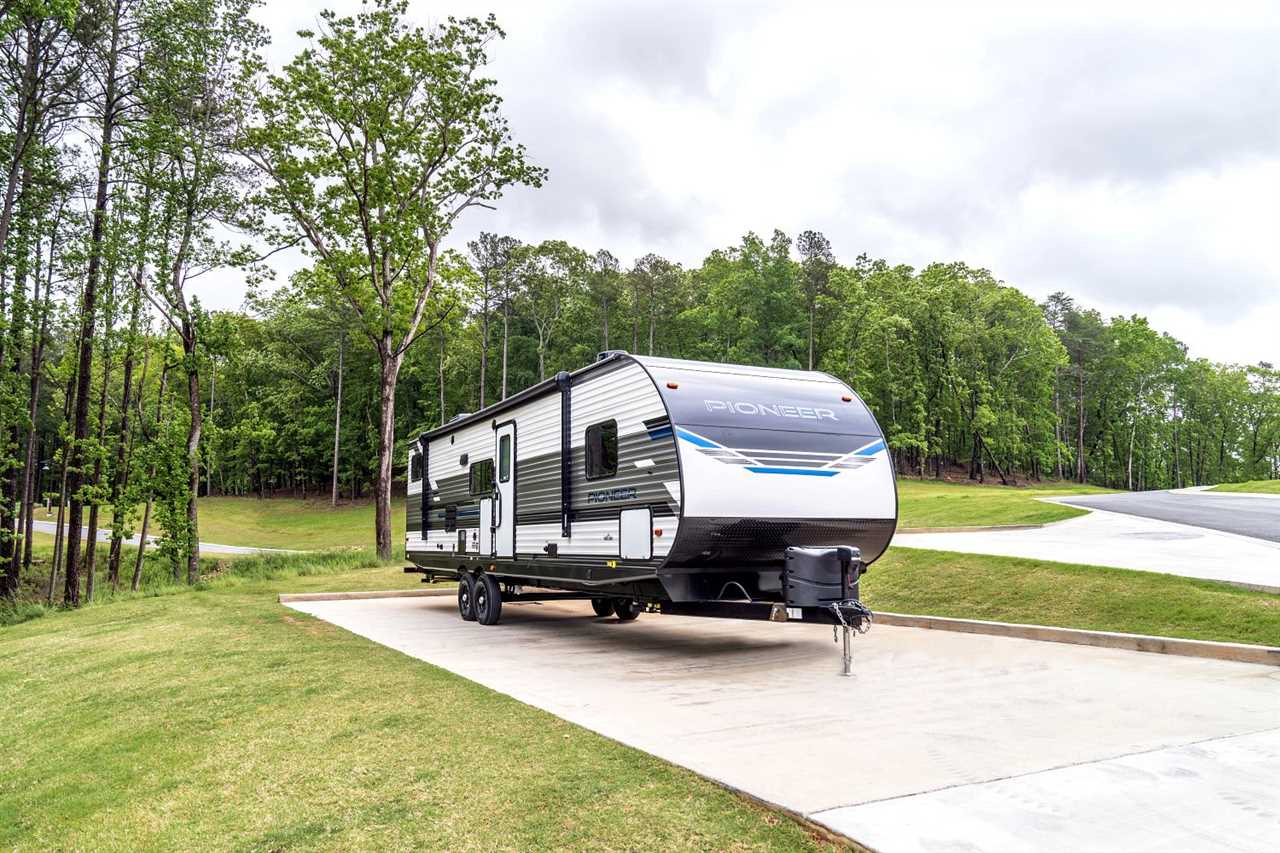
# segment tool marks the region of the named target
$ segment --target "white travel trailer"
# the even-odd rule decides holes
[[[590,598],[599,614],[630,620],[641,611],[845,623],[867,617],[857,598],[857,578],[887,547],[896,527],[897,503],[894,471],[881,429],[857,393],[838,380],[821,372],[748,367],[605,352],[590,366],[549,379],[474,414],[466,414],[420,436],[409,456],[407,557],[424,576],[459,578],[459,614],[486,624],[497,622],[503,601],[537,598]]]

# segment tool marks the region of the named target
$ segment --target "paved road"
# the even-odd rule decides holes
[[[295,553],[286,549],[261,548],[211,543],[201,541],[200,546],[202,551],[232,554],[284,553]],[[38,532],[54,535],[57,531],[57,522],[43,521],[33,521],[34,529]],[[98,542],[110,542],[112,532],[108,529],[98,529]],[[140,541],[137,533],[125,540],[126,544],[136,546]],[[148,535],[148,543],[156,542],[156,537]],[[81,527],[82,536],[87,535],[87,527]]]
[[[292,607],[806,816],[874,848],[895,851],[1133,850],[1280,851],[1280,668],[1007,638],[879,626],[855,640],[855,678],[839,677],[839,653],[829,629],[820,626],[644,615],[631,624],[593,617],[585,601],[506,605],[498,627],[461,622],[451,597],[290,603]],[[430,768],[430,745],[404,759]]]
[[[1181,491],[1153,491],[1063,498],[1058,502],[1201,527],[1280,543],[1280,499],[1267,496],[1254,496],[1224,492],[1220,493]]]
[[[1235,583],[1280,593],[1280,542],[1244,537],[1216,530],[1112,511],[1098,511],[1035,529],[897,534],[891,547],[920,548],[1095,565],[1172,574]],[[1280,510],[1280,500],[1271,501]],[[1182,501],[1188,496],[1176,495]]]

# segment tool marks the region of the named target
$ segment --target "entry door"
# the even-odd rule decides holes
[[[514,422],[500,425],[495,432],[496,478],[493,509],[494,519],[494,539],[495,555],[499,557],[514,557],[516,525],[516,465],[516,429]]]

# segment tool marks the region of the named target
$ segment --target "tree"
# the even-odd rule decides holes
[[[257,200],[262,212],[286,219],[356,316],[360,330],[377,353],[380,377],[378,467],[375,522],[378,556],[391,558],[390,492],[395,438],[395,386],[405,355],[416,340],[436,278],[441,243],[461,214],[473,207],[488,206],[513,184],[541,185],[546,171],[527,163],[523,147],[514,144],[492,80],[481,75],[489,42],[503,35],[494,19],[451,18],[430,31],[406,24],[404,0],[381,0],[353,18],[324,11],[319,30],[302,32],[310,44],[277,75],[268,75],[257,102],[259,121],[247,131],[243,149],[266,183]]]
[[[801,233],[797,241],[797,248],[802,258],[802,280],[808,315],[808,369],[813,370],[815,366],[815,320],[819,298],[826,293],[831,271],[836,264],[829,240],[819,232],[808,230]]]
[[[520,306],[523,312],[533,324],[537,332],[538,376],[540,381],[546,378],[546,355],[554,333],[563,313],[565,305],[583,291],[588,261],[586,253],[562,241],[546,241],[536,246],[523,247],[517,254],[516,267],[523,284]]]
[[[601,351],[607,351],[611,348],[609,323],[611,307],[615,306],[621,291],[621,276],[619,263],[616,257],[606,250],[601,249],[592,257],[587,283],[588,290],[594,302],[598,304],[601,327]]]
[[[502,301],[504,314],[502,354],[503,360],[503,396],[506,396],[506,371],[509,319],[508,300],[499,298],[503,288],[503,282],[509,277],[512,255],[519,243],[513,238],[482,231],[478,240],[469,242],[468,246],[479,278],[478,297],[478,313],[481,323],[480,336],[481,340],[479,374],[478,408],[486,407],[486,382],[488,371],[488,355],[490,339],[489,328],[490,313],[495,301]]]

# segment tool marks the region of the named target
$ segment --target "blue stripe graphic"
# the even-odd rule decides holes
[[[835,476],[838,472],[834,470],[818,469],[806,469],[786,468],[755,466],[749,466],[745,469],[756,473],[771,474],[799,475],[827,477]]]
[[[879,440],[874,443],[856,451],[855,455],[864,456],[870,456],[884,449],[886,444],[881,440]]]
[[[720,447],[721,446],[709,440],[683,429],[677,429],[677,434],[682,438],[699,447],[712,448]]]

